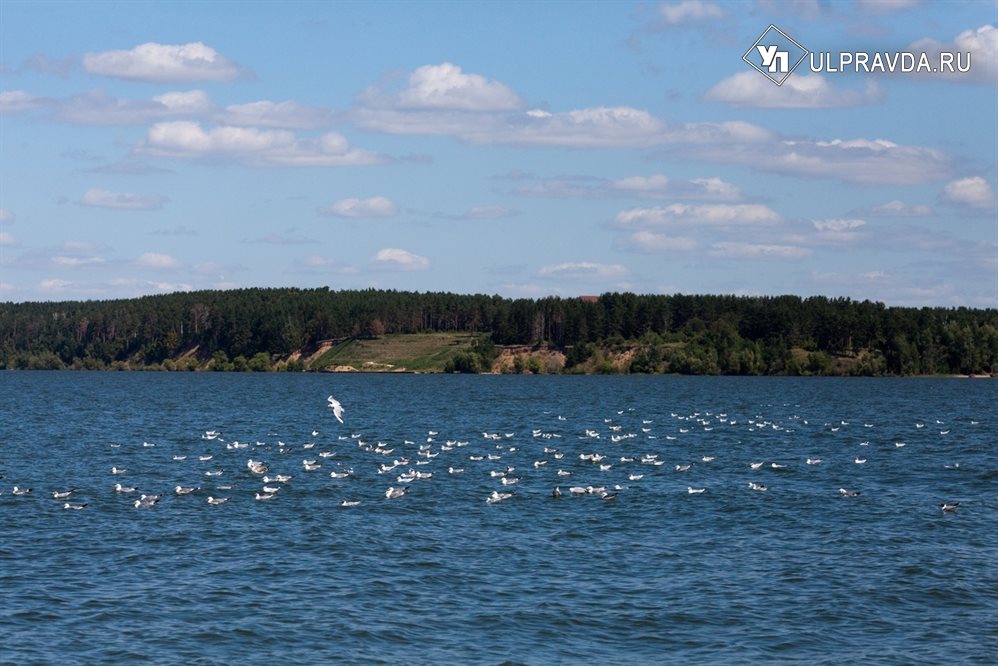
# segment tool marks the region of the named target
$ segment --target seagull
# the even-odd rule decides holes
[[[67,502],[63,504],[63,509],[68,510],[81,510],[87,507],[89,505],[86,503],[78,504],[74,504]]]
[[[171,458],[175,461],[182,461],[186,460],[187,456],[185,455],[175,455]]]
[[[558,498],[562,497],[562,492],[560,489],[560,487],[556,487],[553,491],[552,493],[552,497],[557,499]]]
[[[115,466],[113,466],[111,470],[112,474],[114,475],[118,475],[123,474],[127,472],[127,469],[123,468],[119,468]]]
[[[765,485],[753,483],[754,482],[749,482],[749,487],[754,490],[761,491],[765,491],[768,489]]]
[[[137,489],[134,487],[126,487],[119,483],[116,483],[114,486],[115,491],[119,493],[132,493]]]
[[[619,492],[605,492],[605,491],[601,493],[601,499],[605,501],[610,501],[615,500],[618,496]]]
[[[690,486],[688,486],[688,494],[701,494],[705,492],[706,488],[697,488]]]
[[[960,502],[946,503],[945,502],[940,505],[941,510],[944,512],[955,512],[960,505]]]
[[[27,495],[32,492],[32,488],[20,488],[15,485],[12,490],[12,495],[23,496]]]
[[[806,460],[806,464],[811,465],[816,465],[821,464],[822,460],[819,458],[807,458]]]
[[[175,488],[175,493],[178,495],[187,495],[192,493],[198,490],[198,487],[186,487],[178,485]]]
[[[344,409],[340,402],[331,395],[327,399],[329,407],[333,410],[333,415],[342,425],[343,421],[342,414],[344,413]]]
[[[354,507],[359,505],[362,503],[359,501],[353,501],[343,500],[340,505],[342,507]]]
[[[228,498],[217,498],[210,496],[207,499],[207,503],[211,505],[219,505],[223,504],[228,501]]]
[[[491,504],[497,503],[513,497],[516,494],[512,492],[507,492],[501,493],[494,490],[491,495],[486,498],[486,503]]]
[[[867,462],[867,459],[862,459],[857,457],[854,461],[856,465],[857,464],[863,464]]]
[[[55,499],[68,499],[75,490],[76,489],[70,489],[65,491],[53,491],[51,496]]]
[[[857,491],[850,491],[844,488],[839,488],[840,495],[843,497],[858,497],[861,493]]]
[[[399,498],[406,494],[409,489],[409,485],[404,487],[390,487],[386,490],[385,497],[389,499],[394,499]]]
[[[756,470],[760,468],[764,465],[764,462],[760,462],[756,463],[750,463],[750,465],[751,469]]]
[[[264,501],[273,499],[276,495],[276,493],[271,493],[263,492],[265,493],[255,492],[255,499],[260,501]]]

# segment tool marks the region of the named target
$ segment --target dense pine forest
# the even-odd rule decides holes
[[[516,351],[512,372],[610,372],[761,375],[765,374],[830,375],[994,374],[998,369],[998,310],[887,307],[876,302],[796,296],[754,297],[613,293],[581,298],[508,299],[497,296],[376,290],[334,291],[323,289],[253,289],[189,292],[122,300],[0,304],[0,366],[10,369],[308,370],[308,354],[326,344],[413,333],[466,332],[470,344],[451,352],[444,370],[474,372],[494,370],[496,357]],[[556,352],[559,362],[543,364],[532,351]]]

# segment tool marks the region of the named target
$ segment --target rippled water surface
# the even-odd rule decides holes
[[[673,662],[994,663],[998,657],[998,384],[987,380],[182,374],[0,372],[0,662],[309,663],[669,663]],[[270,501],[255,500],[264,482],[246,468],[247,459],[262,460],[274,474],[294,475]],[[82,510],[67,510],[50,493],[70,488]],[[331,393],[347,408],[342,426],[325,405]],[[164,495],[153,508],[137,509],[132,504],[140,493]],[[400,483],[396,477],[411,469],[433,477]],[[411,488],[399,500],[384,497],[389,486]],[[495,490],[516,495],[497,504],[484,501]],[[188,497],[172,492],[177,484],[201,487]],[[941,502],[961,502],[952,514],[940,511]],[[13,496],[13,486],[33,488],[31,495]],[[223,506],[208,505],[207,496],[229,498]],[[596,491],[573,497],[573,485]],[[137,491],[117,494],[116,481]],[[305,472],[306,458],[322,466]],[[841,498],[840,487],[860,495]]]

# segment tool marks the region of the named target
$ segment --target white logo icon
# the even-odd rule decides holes
[[[745,62],[764,75],[777,86],[781,86],[810,52],[795,40],[777,27],[771,24],[742,57]]]

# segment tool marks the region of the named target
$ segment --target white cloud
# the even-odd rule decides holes
[[[623,197],[654,200],[660,199],[735,201],[744,198],[740,188],[719,178],[672,179],[662,174],[656,174],[649,176],[631,176],[611,181],[602,178],[575,176],[540,179],[532,183],[519,186],[513,190],[515,195],[560,198],[596,198]],[[519,180],[531,180],[531,176]]]
[[[367,199],[351,198],[340,200],[319,209],[320,213],[339,217],[354,218],[387,217],[396,215],[398,211],[396,204],[386,197],[376,196]]]
[[[470,143],[602,148],[632,147],[640,148],[679,143],[700,144],[732,142],[751,143],[772,138],[772,133],[758,126],[739,121],[715,123],[691,123],[669,125],[645,111],[629,107],[596,107],[553,113],[535,114],[524,112],[510,114],[449,111],[409,111],[396,109],[360,108],[351,113],[353,122],[362,129],[395,134],[449,135]]]
[[[517,215],[518,211],[509,208],[498,206],[476,206],[465,211],[460,217],[464,219],[480,220],[485,219],[498,219],[510,217]]]
[[[901,145],[882,139],[821,140],[805,139],[794,140],[775,138],[768,141],[755,143],[719,142],[693,147],[683,147],[663,154],[673,158],[673,152],[688,158],[749,166],[756,169],[801,177],[831,178],[853,183],[910,185],[937,181],[946,177],[951,170],[951,160],[946,154],[934,149]]]
[[[812,240],[821,243],[847,243],[862,237],[861,229],[866,225],[866,221],[859,219],[826,219],[822,220],[812,220],[813,227],[817,232]]]
[[[74,284],[73,282],[55,278],[42,280],[40,281],[38,287],[41,291],[48,292],[56,292],[63,291]]]
[[[634,208],[622,211],[615,216],[615,223],[622,227],[651,227],[677,225],[704,226],[711,225],[771,225],[781,220],[779,214],[763,204],[706,204],[702,205],[673,204],[666,206],[659,206],[648,208]]]
[[[144,194],[122,193],[96,189],[91,189],[84,194],[80,201],[82,205],[123,210],[149,210],[162,208],[166,198],[158,194]]]
[[[408,76],[408,86],[397,95],[387,96],[375,87],[370,88],[360,96],[360,101],[366,105],[415,110],[451,110],[479,112],[486,111],[507,111],[521,108],[522,102],[514,92],[502,83],[488,79],[478,74],[464,73],[459,66],[446,62],[438,65],[427,65],[417,68]]]
[[[694,239],[688,237],[674,236],[667,236],[663,234],[642,230],[629,235],[625,243],[630,248],[645,252],[684,252],[694,250],[698,244]]]
[[[0,247],[11,247],[16,245],[17,243],[16,237],[12,233],[5,231],[0,231]]]
[[[841,232],[856,229],[865,225],[865,221],[858,219],[826,219],[824,220],[813,220],[812,222],[815,229],[819,231],[830,231]]]
[[[675,4],[663,4],[659,6],[659,13],[663,21],[670,26],[688,22],[723,18],[725,14],[719,6],[713,3],[700,0],[684,0]]]
[[[605,279],[622,277],[628,274],[628,270],[624,266],[617,264],[603,264],[591,262],[568,262],[559,264],[542,267],[538,273],[539,277],[556,278],[585,279]]]
[[[893,200],[889,202],[875,206],[868,211],[868,214],[887,217],[919,217],[931,215],[932,211],[929,206],[922,204],[917,204],[911,205],[899,200]]]
[[[307,272],[326,273],[330,273],[344,275],[353,275],[359,272],[357,268],[352,266],[346,265],[338,261],[322,257],[318,255],[310,255],[303,260],[301,267],[296,270],[300,271],[303,270]]]
[[[979,176],[975,176],[952,181],[945,186],[943,192],[943,197],[952,202],[962,205],[975,208],[989,208],[995,203],[995,197],[990,185],[985,179]]]
[[[44,98],[38,97],[21,90],[12,90],[8,91],[0,91],[0,114],[5,115],[11,115],[17,113],[31,110],[45,105],[49,102]]]
[[[97,89],[56,102],[55,117],[62,121],[75,124],[96,126],[141,125],[170,118],[194,117],[206,115],[215,109],[206,93],[200,90],[170,92],[154,97],[150,100],[128,100],[111,97],[103,90]]]
[[[730,258],[772,258],[799,259],[812,254],[812,249],[789,245],[761,244],[741,242],[718,242],[713,244],[709,254],[717,257]]]
[[[11,223],[16,219],[16,215],[8,209],[4,208],[0,208],[0,224],[7,224]]]
[[[414,254],[402,249],[394,248],[384,248],[376,254],[372,263],[377,268],[389,270],[397,270],[408,271],[425,270],[430,267],[430,262],[427,258]]]
[[[326,109],[301,105],[292,101],[276,103],[267,99],[244,104],[227,106],[222,117],[224,124],[239,126],[251,126],[294,129],[311,129],[328,126],[333,122],[333,113]]]
[[[139,152],[166,157],[212,160],[233,160],[250,166],[267,167],[323,167],[376,164],[384,161],[383,157],[360,149],[352,148],[342,134],[328,133],[316,139],[299,139],[290,131],[277,129],[267,130],[246,127],[218,126],[206,131],[198,123],[189,121],[174,121],[155,124],[149,129],[145,142],[138,147]]]
[[[855,0],[856,6],[862,13],[877,14],[884,14],[891,13],[913,8],[921,4],[921,0]]]
[[[136,265],[144,268],[161,269],[173,269],[180,267],[180,262],[175,258],[170,255],[148,252],[139,256],[135,261]]]
[[[57,255],[52,257],[51,262],[59,266],[68,267],[78,267],[103,264],[107,261],[104,258],[95,256],[77,256]]]
[[[240,67],[220,54],[212,48],[200,42],[181,45],[170,45],[154,43],[142,44],[128,51],[118,50],[86,54],[83,59],[83,69],[93,74],[117,78],[162,83],[201,81],[229,81],[241,76],[243,72]]]
[[[703,96],[706,101],[725,103],[737,107],[782,108],[828,108],[858,106],[878,102],[881,98],[875,82],[870,80],[864,91],[834,89],[825,78],[818,74],[796,74],[786,79],[782,86],[775,86],[765,77],[754,71],[750,70],[738,73],[719,82]]]
[[[932,61],[938,62],[938,54],[944,51],[951,52],[970,53],[970,70],[964,74],[945,71],[937,73],[917,73],[916,76],[933,76],[960,82],[992,84],[998,83],[998,26],[987,24],[976,29],[965,30],[957,35],[953,42],[943,44],[932,38],[925,38],[910,45],[907,50],[917,52],[925,52]]]

